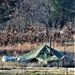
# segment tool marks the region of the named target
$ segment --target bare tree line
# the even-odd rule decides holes
[[[56,43],[61,43],[62,45],[62,43],[66,41],[64,40],[73,40],[74,39],[74,35],[75,31],[74,32],[73,27],[69,26],[64,27],[64,29],[58,32],[54,30],[55,31],[49,30],[45,27],[45,26],[41,28],[39,26],[27,25],[23,28],[23,31],[20,30],[14,26],[14,27],[9,26],[8,28],[7,26],[5,30],[4,28],[4,32],[0,32],[0,46],[5,45],[5,46],[10,44],[13,45],[17,43],[21,43],[22,44],[26,42],[35,43],[44,42],[48,42],[49,40],[49,36],[51,36],[53,41],[58,42]],[[51,31],[51,35],[50,33]]]

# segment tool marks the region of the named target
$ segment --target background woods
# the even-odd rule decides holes
[[[61,30],[56,31],[58,30],[48,30],[45,26],[41,28],[42,27],[36,26],[35,27],[31,25],[27,25],[27,27],[26,25],[22,31],[18,29],[14,26],[15,27],[10,27],[10,26],[5,29],[3,30],[5,31],[0,32],[0,46],[5,45],[5,46],[10,44],[13,45],[17,43],[21,43],[22,44],[26,42],[34,43],[45,42],[49,42],[49,36],[51,36],[53,41],[55,41],[60,44],[62,44],[62,43],[66,41],[64,40],[73,40],[74,38],[74,33],[75,33],[74,29],[70,26],[63,27],[65,28]],[[51,31],[51,35],[50,33]]]
[[[5,46],[7,46],[12,45],[12,46],[16,44],[21,44],[21,45],[25,43],[26,42],[28,42],[32,44],[37,43],[37,44],[40,43],[49,42],[49,38],[50,36],[52,37],[52,41],[60,45],[66,44],[65,43],[65,41],[69,42],[68,41],[72,42],[73,45],[74,41],[75,38],[74,37],[75,30],[74,26],[75,12],[75,0],[66,0],[68,1],[63,0],[59,1],[61,0],[0,0],[0,47]]]

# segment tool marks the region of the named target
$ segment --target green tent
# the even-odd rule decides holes
[[[48,61],[61,60],[65,55],[63,53],[56,50],[52,48],[48,48],[50,47],[46,45],[42,45],[44,46],[41,46],[38,48],[30,52],[23,55],[24,56],[19,56],[18,58],[18,62],[19,61],[23,62],[21,61],[29,62],[35,58],[36,59],[41,62],[47,63]],[[67,59],[72,60],[72,58],[68,56],[66,56]]]

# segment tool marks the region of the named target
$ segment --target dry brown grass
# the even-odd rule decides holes
[[[35,49],[44,44],[48,45],[49,46],[50,45],[49,42],[40,43],[36,43],[32,44],[28,42],[27,42],[23,44],[16,44],[12,46],[11,45],[5,46],[0,47],[0,51],[3,50],[12,50],[25,51],[30,51]],[[56,49],[56,50],[64,52],[65,51],[70,52],[74,52],[74,45],[70,46],[61,46],[61,45],[56,43],[52,43],[52,48]]]

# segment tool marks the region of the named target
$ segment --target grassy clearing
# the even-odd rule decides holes
[[[4,62],[6,63],[1,62],[0,65],[0,70],[1,68],[0,73],[0,75],[70,75],[74,75],[74,69],[68,70],[70,69],[59,67],[60,68],[56,67],[25,67],[20,64],[19,64],[16,62]],[[3,69],[3,70],[2,71],[2,69]],[[67,74],[67,73],[68,73],[69,74]]]
[[[19,72],[15,73],[7,73],[9,72],[4,73],[0,73],[0,75],[75,75],[73,74],[68,74],[64,73],[66,74],[62,73],[64,74],[58,73],[53,73],[46,71],[40,71],[42,72],[38,71],[33,71],[31,72],[27,72],[17,73]]]
[[[3,70],[0,70],[0,75],[74,75],[74,71],[73,70],[71,70],[70,71],[68,70],[68,74],[67,74],[67,69],[66,68],[63,69],[63,68],[60,67],[60,68],[57,68],[57,67],[32,67],[32,68],[27,68],[17,63],[17,62],[5,62],[4,64],[2,61],[0,61],[0,69],[4,69],[9,71],[5,71],[4,73]],[[18,71],[13,71],[13,69],[16,70],[18,69]],[[21,71],[19,71],[19,70],[25,70],[21,72]],[[31,70],[34,70],[34,71],[31,71]],[[39,69],[40,68],[40,69]],[[11,70],[12,70],[12,71]],[[28,71],[29,70],[29,71]],[[40,70],[40,71],[39,71]],[[1,71],[2,71],[2,72]],[[25,72],[26,71],[26,72]]]

